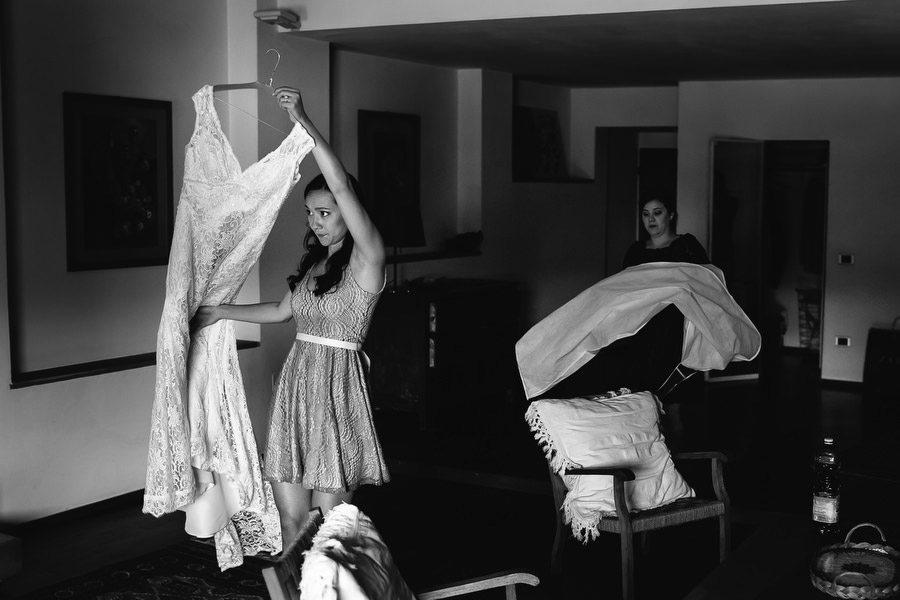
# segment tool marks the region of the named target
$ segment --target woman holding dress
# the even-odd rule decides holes
[[[223,318],[262,324],[296,321],[297,336],[285,360],[270,409],[262,476],[272,484],[285,547],[295,538],[312,507],[319,507],[325,513],[342,502],[350,502],[354,489],[363,484],[381,485],[390,479],[374,427],[361,348],[378,299],[385,285],[385,252],[381,235],[359,200],[356,180],[344,170],[343,164],[308,117],[297,89],[282,86],[274,93],[281,107],[310,134],[316,145],[312,152],[321,172],[306,187],[304,194],[308,225],[303,256],[297,273],[288,278],[289,289],[280,301],[248,305],[201,306],[192,320],[192,328],[205,327]]]

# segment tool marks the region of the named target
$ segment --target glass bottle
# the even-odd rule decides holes
[[[812,520],[818,534],[824,538],[833,539],[839,535],[840,491],[841,486],[840,475],[840,462],[832,437],[825,437],[819,452],[816,456],[814,465],[815,471],[813,491]]]

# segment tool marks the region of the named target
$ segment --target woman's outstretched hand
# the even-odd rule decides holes
[[[281,86],[275,90],[274,94],[280,106],[287,111],[293,121],[298,122],[305,117],[305,109],[303,105],[300,91],[296,88],[285,86]]]
[[[189,329],[191,333],[193,333],[214,323],[221,319],[218,308],[217,306],[200,306],[195,313],[189,323]]]

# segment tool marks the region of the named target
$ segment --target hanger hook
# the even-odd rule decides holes
[[[273,87],[274,76],[280,62],[281,55],[275,48],[271,48],[266,51],[266,53],[274,52],[276,56],[276,61],[269,79],[268,84],[269,87]]]

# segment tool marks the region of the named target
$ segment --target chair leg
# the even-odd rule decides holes
[[[731,537],[730,518],[728,514],[719,516],[719,533],[720,537],[719,558],[720,562],[724,562],[729,554],[731,546]]]
[[[554,574],[561,574],[566,540],[568,536],[567,526],[564,522],[563,512],[563,506],[567,490],[564,482],[561,476],[555,472],[548,466],[549,475],[551,482],[551,486],[554,505],[556,529],[551,555],[551,572]]]
[[[634,557],[633,534],[623,532],[620,534],[621,542],[622,583],[622,594],[623,600],[633,600],[635,592],[634,587],[634,566],[633,559]]]
[[[561,510],[557,510],[556,515],[556,524],[555,533],[551,556],[551,573],[558,574],[562,572],[563,557],[567,535],[566,527],[563,521]]]
[[[638,534],[639,538],[640,555],[643,557],[647,557],[649,555],[652,542],[651,536],[651,532],[647,531],[644,531]]]

